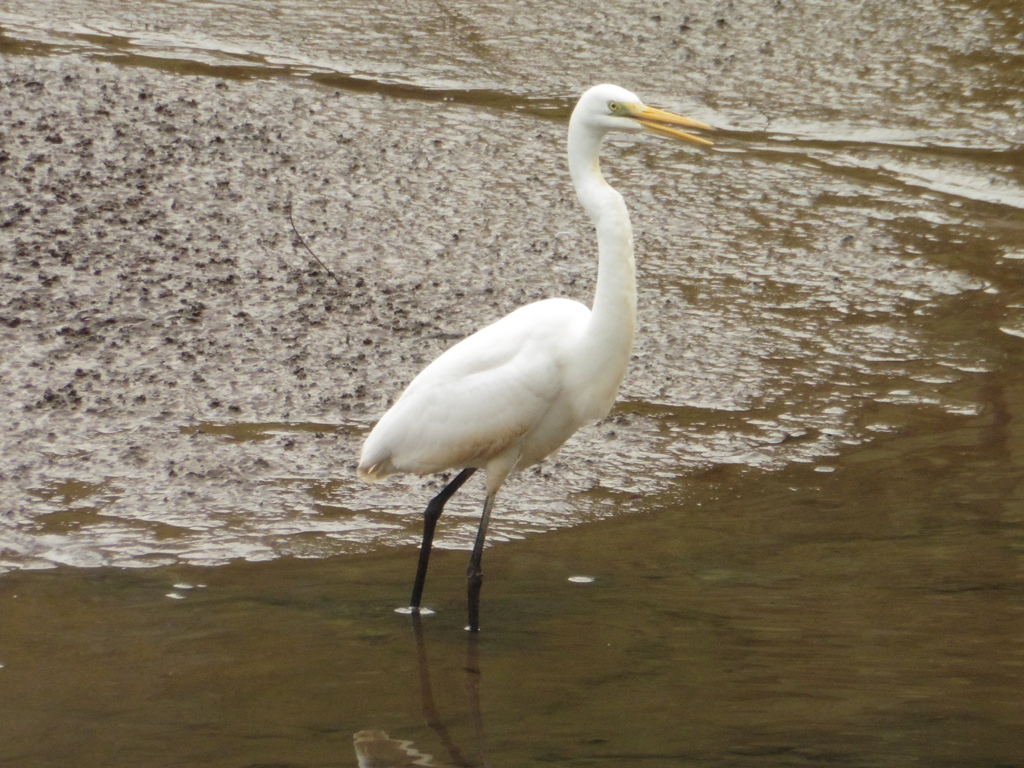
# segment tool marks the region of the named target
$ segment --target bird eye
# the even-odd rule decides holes
[[[611,113],[617,113],[620,109],[619,103],[611,100],[608,104],[608,108]]]

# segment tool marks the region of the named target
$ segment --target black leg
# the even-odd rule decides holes
[[[491,493],[486,498],[478,532],[467,570],[468,606],[468,614],[469,624],[467,628],[470,632],[479,632],[479,600],[483,577],[481,566],[481,558],[487,529],[495,495]]]
[[[445,504],[476,470],[476,468],[466,468],[459,473],[444,489],[428,503],[424,515],[424,531],[417,571],[414,583],[410,607],[415,611],[419,609],[426,576],[435,528]]]

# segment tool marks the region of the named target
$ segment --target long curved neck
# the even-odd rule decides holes
[[[593,306],[585,344],[595,365],[594,374],[608,380],[612,399],[624,374],[631,352],[636,323],[636,280],[632,228],[623,198],[603,179],[598,160],[602,135],[570,119],[569,134],[569,159],[570,173],[579,199],[595,225],[598,244],[598,276]]]

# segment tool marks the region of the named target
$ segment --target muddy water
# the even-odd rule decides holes
[[[691,764],[1010,765],[1024,763],[1024,596],[1019,375],[1024,333],[1024,18],[1014,2],[691,4],[403,4],[395,7],[241,3],[41,3],[0,3],[0,380],[2,417],[0,751],[6,765],[355,765],[360,751],[397,766],[416,748],[442,764],[686,765]],[[640,271],[641,335],[619,407],[550,461],[510,483],[493,526],[480,647],[465,646],[461,551],[442,551],[427,589],[432,615],[419,639],[393,608],[406,600],[421,506],[436,480],[404,480],[368,488],[351,479],[360,437],[419,366],[484,320],[551,293],[587,299],[594,283],[589,227],[576,206],[562,161],[565,123],[575,93],[596,80],[620,81],[654,102],[714,123],[721,130],[710,153],[649,139],[611,141],[604,165],[634,214]],[[476,520],[478,488],[468,488],[439,533],[447,550],[463,548]],[[314,265],[290,232],[288,209],[336,278]]]

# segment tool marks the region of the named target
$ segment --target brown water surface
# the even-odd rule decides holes
[[[4,582],[2,744],[6,765],[354,765],[353,734],[375,728],[437,757],[437,764],[508,765],[1014,765],[1020,761],[1024,674],[1024,587],[1020,567],[1023,520],[1019,483],[1003,480],[991,425],[979,421],[935,437],[935,425],[846,454],[831,474],[801,468],[766,474],[736,470],[690,483],[685,500],[662,497],[663,510],[491,547],[486,556],[485,623],[475,663],[463,629],[463,555],[440,552],[427,590],[437,614],[424,618],[423,658],[418,656],[409,618],[390,610],[406,597],[413,549],[324,560],[282,560],[209,569],[105,570],[8,574]]]

